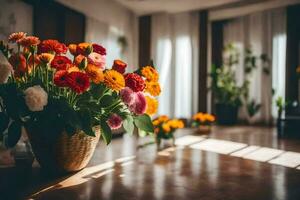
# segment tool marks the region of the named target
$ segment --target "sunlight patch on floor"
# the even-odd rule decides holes
[[[259,149],[248,154],[244,156],[243,157],[243,158],[257,161],[266,162],[278,156],[284,152],[284,151],[276,149],[269,148],[263,147]]]
[[[274,164],[280,165],[288,167],[294,168],[300,165],[300,153],[290,152],[285,152],[278,157],[270,161],[269,162],[269,163]]]
[[[175,145],[178,146],[188,146],[195,143],[205,140],[205,137],[200,136],[186,135],[188,136],[184,136],[182,137],[176,138]]]
[[[222,140],[212,139],[207,139],[199,143],[194,144],[190,146],[192,149],[196,149],[208,151],[223,154],[229,154],[233,152],[241,149],[247,146],[247,144],[234,142]]]

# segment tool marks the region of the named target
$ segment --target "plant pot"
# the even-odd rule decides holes
[[[100,136],[100,127],[94,127],[94,129],[96,136],[94,137],[86,135],[83,131],[79,131],[74,134],[70,136],[65,132],[61,133],[54,142],[49,142],[39,133],[37,129],[31,128],[26,127],[27,132],[32,148],[34,154],[42,169],[52,174],[61,174],[70,172],[74,172],[78,171],[82,169],[87,165],[91,158],[94,152]]]
[[[211,125],[200,125],[197,129],[197,134],[209,134],[211,131]]]
[[[227,104],[216,104],[216,110],[217,120],[218,124],[223,125],[233,125],[237,123],[238,107],[233,105]]]

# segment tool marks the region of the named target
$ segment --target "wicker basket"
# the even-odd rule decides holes
[[[67,135],[67,133],[62,133],[54,143],[48,142],[38,133],[32,130],[27,130],[31,145],[36,158],[42,168],[47,171],[56,173],[60,173],[73,172],[78,171],[82,169],[87,165],[91,158],[93,154],[100,137],[100,127],[95,127],[94,129],[97,137],[88,136],[82,131],[80,131],[71,136]]]

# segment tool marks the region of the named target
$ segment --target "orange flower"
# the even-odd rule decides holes
[[[103,72],[100,68],[94,65],[90,64],[88,64],[86,70],[86,72],[92,81],[93,83],[98,84],[99,84],[99,83],[104,81],[104,77]]]
[[[81,55],[76,56],[74,62],[78,67],[82,62],[84,59],[88,59],[86,57],[80,54]]]
[[[157,120],[161,122],[165,122],[169,120],[169,117],[166,115],[162,115],[158,117]]]
[[[67,69],[68,73],[75,72],[79,72],[80,70],[77,66],[73,65]]]
[[[113,90],[118,91],[119,91],[125,87],[125,80],[123,76],[123,75],[118,72],[114,70],[106,70],[104,74],[104,81],[105,85]]]
[[[300,73],[300,67],[299,65],[296,69],[296,71],[299,75]]]
[[[68,47],[71,54],[75,56],[76,54],[77,56],[77,45],[75,44],[70,44]]]
[[[153,82],[157,82],[159,78],[159,74],[158,73],[154,68],[150,66],[145,66],[147,67],[143,67],[141,71],[141,74],[148,80],[146,81]]]
[[[154,126],[158,126],[161,122],[160,121],[156,119],[155,121],[154,119],[152,123]]]
[[[8,38],[9,42],[13,42],[13,43],[17,42],[17,43],[25,37],[26,37],[26,33],[22,32],[18,32],[10,34]]]
[[[53,54],[47,53],[41,53],[38,57],[38,59],[42,62],[46,64],[51,62],[53,60],[54,56]]]
[[[87,55],[90,54],[92,51],[92,45],[89,43],[82,43],[78,44],[76,50],[78,55],[79,54]]]
[[[147,92],[153,96],[158,96],[161,92],[160,84],[157,82],[150,82],[146,81],[145,93],[146,92]]]
[[[171,130],[171,128],[169,124],[167,123],[166,123],[162,125],[162,128],[164,132],[169,133]]]
[[[38,45],[40,42],[39,38],[34,36],[27,36],[23,38],[24,39],[19,40],[19,44],[23,46],[23,47],[27,47],[34,46]]]
[[[147,104],[146,110],[146,114],[151,115],[152,115],[156,114],[158,107],[158,101],[155,99],[148,96],[145,96]]]

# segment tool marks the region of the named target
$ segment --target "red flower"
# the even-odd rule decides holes
[[[14,72],[14,76],[18,78],[19,78],[25,75],[27,69],[26,68],[26,58],[22,55],[24,54],[13,54],[9,59],[9,63],[13,66]]]
[[[106,55],[106,50],[103,46],[96,44],[92,44],[93,50],[93,52],[99,53],[101,55]]]
[[[51,40],[51,39],[49,40],[45,40],[41,43],[40,44],[38,50],[39,48],[39,53],[45,53],[54,52],[58,54],[63,54],[61,53],[65,54],[67,52],[67,48],[65,44],[61,43],[56,40]]]
[[[90,84],[89,78],[87,74],[80,72],[75,72],[75,71],[68,74],[67,79],[68,84],[70,88],[74,91],[79,94],[84,92],[89,88]]]
[[[57,70],[66,70],[68,67],[69,66],[72,64],[72,61],[68,58],[65,56],[55,56],[51,63],[51,67],[56,69]]]
[[[139,74],[132,73],[130,73],[125,75],[125,85],[130,88],[135,92],[143,91],[145,87],[145,85],[144,81],[141,76],[137,75]]]
[[[60,70],[56,72],[54,76],[54,80],[53,80],[56,85],[60,87],[65,87],[69,86],[67,79],[68,73],[66,70]]]
[[[126,73],[125,72],[125,70],[127,66],[127,64],[120,60],[114,60],[113,67],[111,68],[117,71],[122,74]]]
[[[34,36],[27,36],[23,38],[24,39],[19,40],[19,44],[25,47],[34,46],[38,45],[40,42],[39,38]]]

